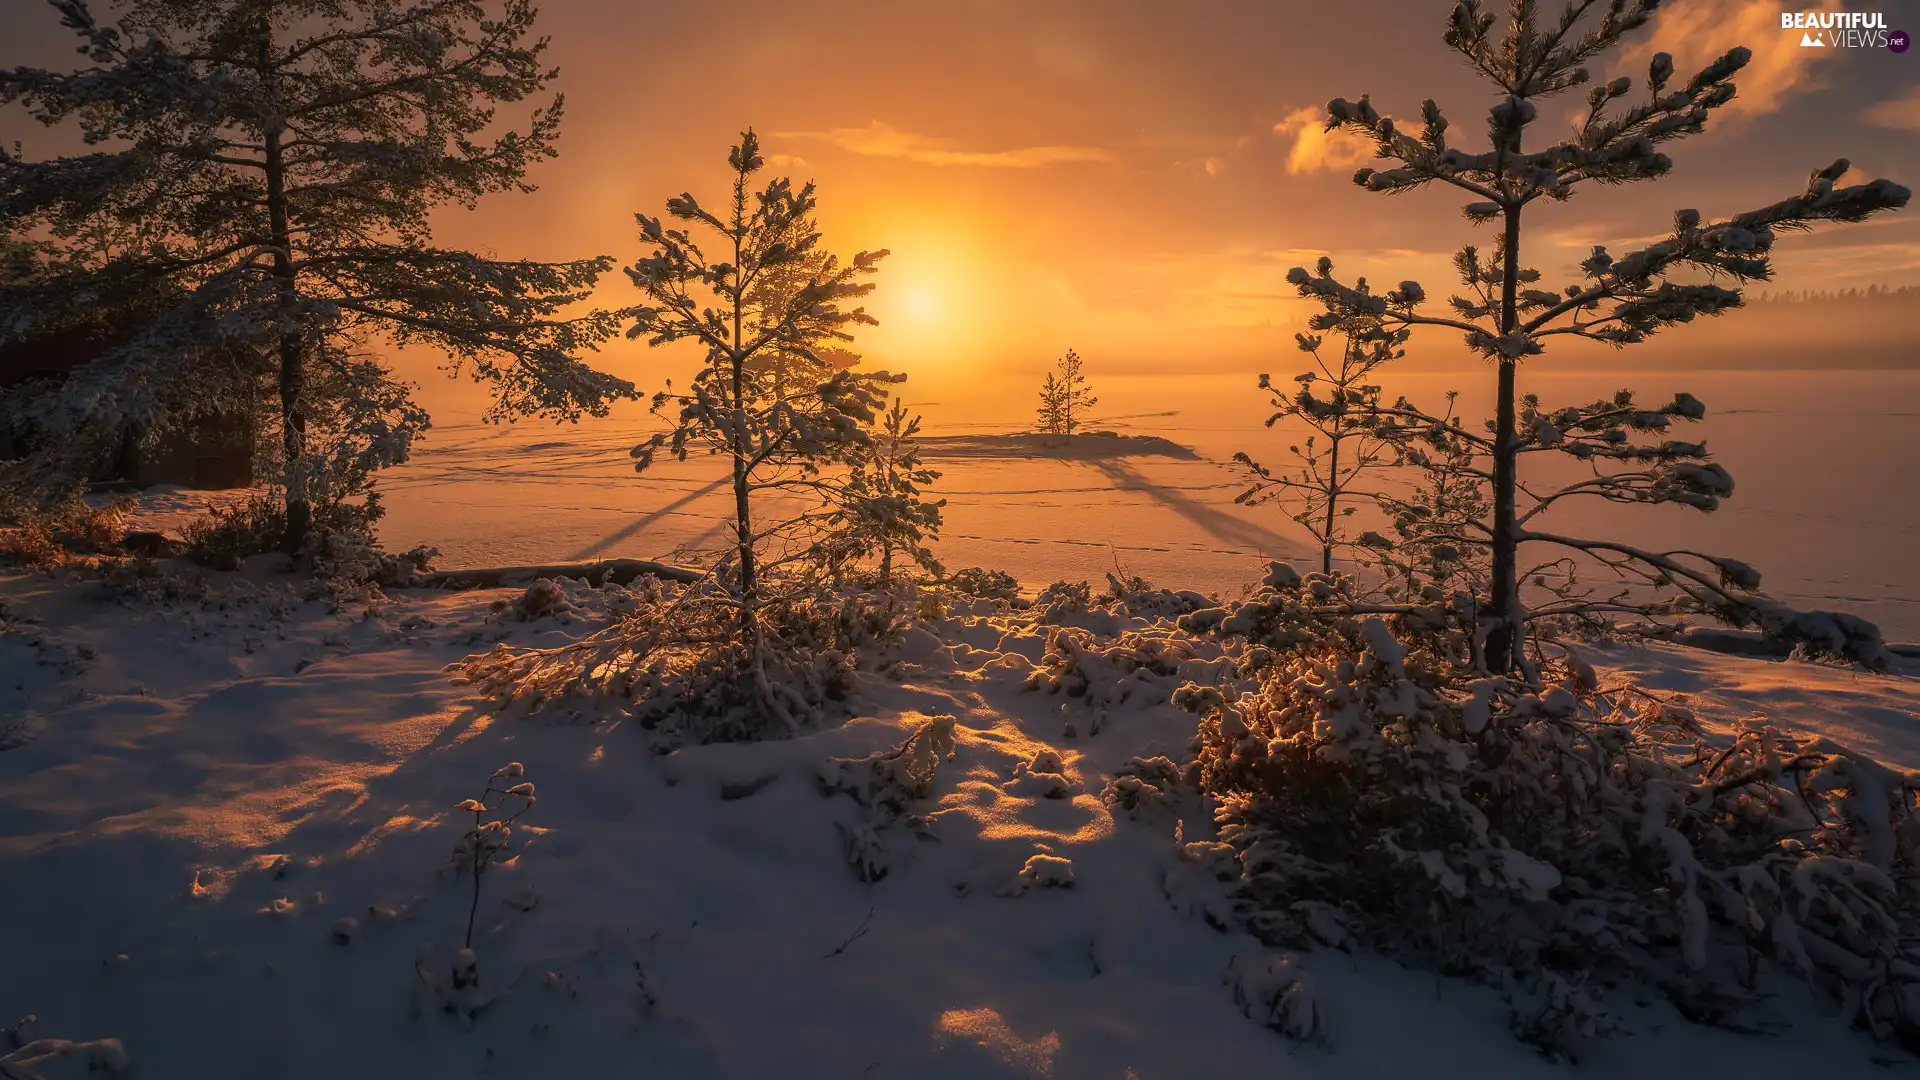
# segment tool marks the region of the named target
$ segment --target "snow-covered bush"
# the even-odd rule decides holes
[[[882,834],[904,817],[912,825],[924,825],[910,810],[929,795],[939,764],[953,756],[956,746],[955,717],[947,714],[931,717],[897,746],[859,758],[830,757],[820,764],[819,777],[822,794],[847,793],[868,814],[868,821],[842,826],[847,861],[863,881],[874,882],[885,876],[891,868]]]
[[[1293,956],[1264,953],[1242,953],[1231,958],[1223,979],[1231,988],[1234,1002],[1248,1018],[1297,1041],[1325,1042],[1327,1025],[1319,1004],[1314,981]]]
[[[1006,572],[982,567],[968,567],[955,570],[944,579],[943,584],[948,588],[962,595],[979,599],[1010,601],[1020,597],[1019,582]]]
[[[7,499],[7,505],[0,508],[0,561],[31,567],[52,567],[79,557],[119,553],[124,535],[124,517],[131,500],[119,500],[101,507],[91,507],[75,499],[45,508],[23,500]]]
[[[791,736],[848,695],[861,647],[883,647],[898,617],[861,600],[818,593],[774,594],[758,614],[758,640],[746,641],[732,631],[737,613],[734,594],[707,578],[689,584],[641,577],[608,607],[613,620],[602,629],[563,645],[528,649],[500,645],[449,667],[499,700],[535,708],[612,703],[668,737],[703,742],[750,740]]]
[[[1114,706],[1132,701],[1165,702],[1176,687],[1173,678],[1193,655],[1186,636],[1162,630],[1128,631],[1117,639],[1103,638],[1079,627],[1056,627],[1048,635],[1045,654],[1026,680],[1025,689],[1079,699],[1092,706]]]
[[[1136,818],[1145,813],[1165,807],[1183,786],[1182,769],[1171,760],[1161,755],[1149,758],[1131,757],[1119,767],[1102,792],[1103,802]]]
[[[387,552],[378,542],[374,526],[385,514],[377,492],[368,491],[358,500],[317,496],[310,501],[312,517],[298,558],[317,581],[335,592],[368,585],[399,585],[426,571],[439,551],[422,545],[401,553]],[[189,522],[183,529],[187,557],[198,564],[221,570],[236,570],[249,557],[282,551],[287,529],[286,500],[258,492],[225,508],[210,503],[205,514]]]
[[[1135,617],[1155,620],[1172,618],[1208,606],[1212,601],[1204,594],[1187,590],[1171,590],[1156,588],[1144,578],[1137,576],[1122,577],[1111,572],[1107,574],[1107,588],[1097,599],[1102,604]]]
[[[1833,995],[1856,1022],[1883,1037],[1920,1032],[1920,819],[1914,808],[1920,777],[1881,765],[1825,738],[1796,736],[1756,720],[1719,746],[1679,732],[1685,709],[1651,707],[1649,695],[1593,688],[1590,670],[1558,659],[1541,667],[1539,682],[1478,674],[1446,631],[1351,617],[1306,645],[1267,651],[1257,691],[1229,701],[1217,693],[1181,695],[1204,711],[1199,738],[1200,785],[1216,799],[1220,836],[1238,854],[1238,908],[1248,927],[1273,946],[1326,944],[1329,912],[1356,941],[1405,961],[1483,981],[1509,994],[1518,1032],[1548,1052],[1563,1053],[1580,1034],[1607,1030],[1609,992],[1626,984],[1659,988],[1690,1018],[1725,1022],[1752,993],[1752,958],[1763,956]]]

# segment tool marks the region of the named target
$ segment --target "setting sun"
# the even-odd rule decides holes
[[[900,313],[904,320],[923,325],[936,321],[941,310],[940,298],[932,285],[917,284],[902,288],[899,305]]]

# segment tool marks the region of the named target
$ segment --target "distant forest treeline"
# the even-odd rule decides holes
[[[1772,292],[1763,291],[1750,293],[1747,299],[1748,306],[1775,306],[1851,304],[1909,304],[1920,303],[1920,285],[1886,286],[1875,284],[1864,289],[1852,288],[1841,290],[1784,290]]]

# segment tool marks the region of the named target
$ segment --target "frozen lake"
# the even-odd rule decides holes
[[[1099,376],[1091,378],[1100,399],[1093,426],[1168,439],[1194,454],[1075,460],[990,454],[958,436],[1020,431],[1031,422],[1031,394],[1024,389],[994,398],[958,380],[910,382],[908,400],[924,412],[929,463],[944,472],[938,491],[949,500],[940,556],[951,566],[984,565],[1006,569],[1032,588],[1060,578],[1098,580],[1116,564],[1167,586],[1236,591],[1271,557],[1307,561],[1312,542],[1278,506],[1244,509],[1231,501],[1244,486],[1229,459],[1239,449],[1277,465],[1292,437],[1262,426],[1270,410],[1248,376]],[[1671,547],[1686,546],[1743,559],[1763,571],[1768,591],[1799,606],[1852,611],[1878,621],[1891,639],[1920,640],[1920,575],[1914,552],[1920,537],[1920,372],[1717,372],[1588,375],[1528,372],[1521,385],[1551,406],[1585,401],[1631,386],[1652,406],[1684,389],[1708,404],[1708,418],[1680,435],[1704,440],[1736,479],[1736,495],[1713,515],[1678,507],[1583,506],[1553,513],[1555,528]],[[627,450],[656,424],[642,415],[563,426],[442,423],[408,465],[385,478],[391,512],[382,530],[389,545],[434,544],[448,567],[616,556],[660,557],[679,546],[715,543],[726,521],[722,468],[715,459],[663,464],[645,477],[633,474]],[[1465,415],[1484,415],[1491,393],[1490,372],[1400,375],[1387,386],[1429,404],[1459,386]],[[1275,366],[1276,382],[1293,371],[1290,358]],[[1007,386],[999,377],[973,385]]]

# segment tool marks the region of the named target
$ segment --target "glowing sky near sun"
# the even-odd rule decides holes
[[[821,218],[832,250],[891,249],[870,307],[883,323],[858,342],[875,362],[936,380],[1038,370],[1070,345],[1110,369],[1243,368],[1286,351],[1305,311],[1284,282],[1285,271],[1330,252],[1345,274],[1417,279],[1444,296],[1449,252],[1475,236],[1444,191],[1390,200],[1358,191],[1346,179],[1363,155],[1316,124],[1326,99],[1368,93],[1388,115],[1413,116],[1426,95],[1442,102],[1461,140],[1477,140],[1490,97],[1440,41],[1445,0],[1303,4],[1248,0],[1007,0],[672,3],[649,0],[543,0],[542,21],[568,102],[561,158],[535,169],[539,190],[440,215],[440,239],[504,254],[549,258],[639,254],[632,215],[684,190],[717,198],[728,143],[745,124],[761,132],[772,170],[819,183]],[[1661,232],[1678,206],[1723,215],[1797,192],[1811,169],[1848,155],[1864,173],[1920,185],[1920,52],[1801,49],[1773,0],[1688,0],[1667,5],[1625,58],[1596,75],[1639,74],[1655,48],[1674,52],[1684,72],[1736,43],[1756,51],[1736,104],[1709,134],[1677,145],[1674,176],[1629,190],[1590,190],[1537,216],[1528,251],[1556,279],[1596,242],[1625,246]],[[1821,288],[1920,281],[1920,211],[1782,243],[1782,287]],[[75,63],[53,13],[37,0],[6,0],[5,62]],[[661,358],[622,342],[606,365],[652,388]],[[67,150],[12,112],[0,112],[0,139],[25,138],[29,153]],[[1920,25],[1916,0],[1880,0],[1891,21]],[[611,304],[633,299],[617,274],[604,293]]]

